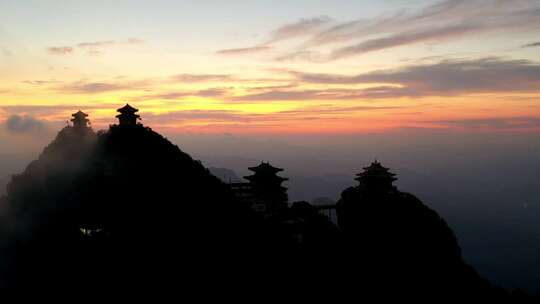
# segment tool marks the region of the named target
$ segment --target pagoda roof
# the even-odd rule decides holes
[[[71,116],[76,117],[86,117],[89,115],[85,113],[80,110],[79,111],[71,115]]]
[[[115,117],[119,118],[124,117],[133,117],[140,118],[140,115],[133,113],[122,113],[115,116]]]
[[[72,121],[74,126],[77,127],[86,127],[89,121],[89,119],[85,118],[89,115],[85,113],[79,110],[79,111],[73,114],[72,115],[73,118],[70,120]]]
[[[379,161],[376,160],[373,162],[368,166],[363,168],[365,170],[378,170],[389,171],[389,168],[383,166]]]
[[[366,167],[363,168],[364,171],[355,175],[358,177],[354,179],[359,181],[365,178],[370,177],[385,177],[390,179],[393,181],[397,180],[397,178],[395,178],[395,174],[389,171],[389,168],[384,167],[380,162],[376,161],[375,161],[370,164],[370,166]]]
[[[126,113],[126,114],[130,114],[138,112],[139,110],[133,107],[128,104],[127,103],[124,107],[117,109],[117,112],[119,112],[123,114]]]
[[[262,163],[257,166],[253,167],[248,167],[249,170],[255,172],[270,172],[275,173],[283,171],[285,169],[273,167],[269,162],[260,162]]]

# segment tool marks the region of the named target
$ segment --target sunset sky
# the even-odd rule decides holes
[[[0,197],[12,175],[23,171],[57,135],[77,110],[88,113],[95,132],[116,123],[116,110],[127,103],[139,109],[143,124],[157,131],[208,168],[217,168],[239,177],[250,174],[247,168],[266,160],[283,169],[290,202],[324,198],[336,201],[343,190],[358,183],[353,178],[376,158],[398,175],[398,189],[413,193],[442,215],[456,233],[465,257],[480,273],[501,286],[527,288],[539,293],[540,207],[540,0],[167,0],[0,0]]]
[[[527,132],[540,130],[540,0],[454,0],[438,1],[396,0],[374,1],[361,0],[261,1],[58,1],[0,0],[0,119],[9,132],[24,133],[48,125],[61,125],[78,109],[89,113],[94,127],[98,129],[115,122],[115,109],[127,102],[140,109],[144,124],[169,132],[187,132],[248,134],[347,134],[408,128],[447,129],[470,132],[481,131]]]

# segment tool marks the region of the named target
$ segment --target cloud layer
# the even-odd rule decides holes
[[[254,46],[252,47],[238,48],[226,49],[218,50],[216,53],[220,55],[244,55],[249,54],[260,53],[268,51],[272,49],[272,47],[270,46]]]
[[[50,47],[47,49],[50,54],[55,55],[62,55],[60,56],[72,54],[74,51],[73,47],[65,46],[61,46],[63,47]]]
[[[291,60],[305,60],[317,62],[322,62],[346,58],[363,54],[397,47],[422,43],[432,43],[448,42],[484,33],[503,32],[526,32],[540,29],[540,2],[531,0],[511,0],[507,1],[493,0],[445,0],[416,11],[401,10],[390,14],[369,19],[361,19],[339,22],[334,21],[328,17],[316,17],[281,26],[271,32],[267,41],[257,46],[245,48],[217,51],[221,54],[240,55],[249,52],[267,50],[286,39],[304,37],[305,41],[296,48],[287,50],[275,58],[280,61]],[[532,43],[526,47],[536,46]]]
[[[303,36],[307,36],[316,33],[325,25],[330,23],[332,19],[327,16],[320,16],[317,17],[302,19],[294,23],[284,25],[276,29],[272,32],[270,40],[266,44],[274,43],[280,41]]]
[[[540,90],[540,65],[527,60],[507,60],[500,58],[485,58],[481,59],[459,60],[444,60],[433,64],[413,65],[394,70],[382,70],[350,76],[333,74],[318,74],[293,72],[301,82],[324,84],[356,84],[385,83],[395,86],[382,86],[363,90],[363,92],[373,97],[378,95],[382,97],[423,96],[443,96],[473,93],[506,92],[532,92]]]
[[[47,49],[50,54],[57,55],[66,55],[75,53],[76,48],[84,52],[89,55],[97,55],[101,54],[108,48],[121,45],[135,45],[144,43],[144,40],[137,38],[130,38],[124,41],[108,40],[99,41],[83,42],[79,43],[74,46],[58,46],[50,47]]]
[[[532,43],[526,44],[522,46],[523,48],[538,47],[540,46],[540,42],[536,42]]]
[[[233,80],[233,76],[229,74],[179,74],[171,77],[171,79],[175,80],[175,81],[191,83],[196,82],[201,82],[220,81],[218,82],[224,81],[228,81]]]
[[[432,121],[435,123],[444,125],[448,127],[455,127],[463,129],[471,129],[504,130],[517,130],[540,129],[540,117],[533,117],[525,116],[523,117],[496,117],[486,118],[466,119],[444,120]]]

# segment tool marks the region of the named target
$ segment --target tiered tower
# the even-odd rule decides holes
[[[391,173],[388,168],[384,167],[380,162],[375,161],[369,166],[363,168],[363,172],[357,174],[356,180],[360,183],[359,187],[367,190],[380,191],[388,191],[394,189],[393,182],[397,180],[394,173]]]
[[[247,168],[254,173],[251,175],[243,177],[249,181],[253,197],[256,201],[264,206],[265,213],[272,214],[278,212],[287,206],[288,197],[287,194],[287,188],[282,186],[283,182],[289,179],[276,175],[284,169],[274,167],[267,162],[262,162],[258,166]]]
[[[119,119],[119,125],[124,126],[128,126],[137,125],[137,120],[140,120],[140,116],[136,114],[134,114],[140,110],[137,109],[132,107],[128,104],[125,105],[125,106],[117,110],[120,114],[115,117]]]
[[[89,119],[87,119],[88,115],[88,114],[85,113],[79,110],[79,111],[73,114],[72,115],[73,118],[71,120],[75,129],[84,129],[88,127]]]

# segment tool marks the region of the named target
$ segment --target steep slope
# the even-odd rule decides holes
[[[141,125],[129,126],[113,126],[107,131],[96,135],[91,131],[80,133],[69,127],[61,131],[58,136],[26,170],[9,184],[7,202],[8,207],[2,231],[11,242],[4,254],[14,259],[12,272],[17,274],[17,285],[70,284],[85,282],[100,277],[100,281],[128,279],[127,273],[140,272],[136,277],[142,280],[142,273],[181,266],[201,269],[211,265],[202,257],[226,246],[239,245],[241,240],[253,230],[240,229],[251,216],[249,208],[234,203],[230,190],[198,162],[157,133]],[[223,254],[213,260],[226,259],[227,255]]]
[[[337,204],[339,225],[346,241],[346,252],[357,259],[350,258],[349,270],[353,271],[361,269],[366,278],[379,278],[381,285],[388,284],[396,288],[401,288],[410,294],[436,294],[450,296],[474,296],[491,297],[492,290],[489,282],[483,279],[468,265],[463,261],[460,248],[453,232],[442,218],[413,195],[399,191],[392,183],[397,178],[385,168],[375,162],[358,175],[359,185],[344,190]]]

